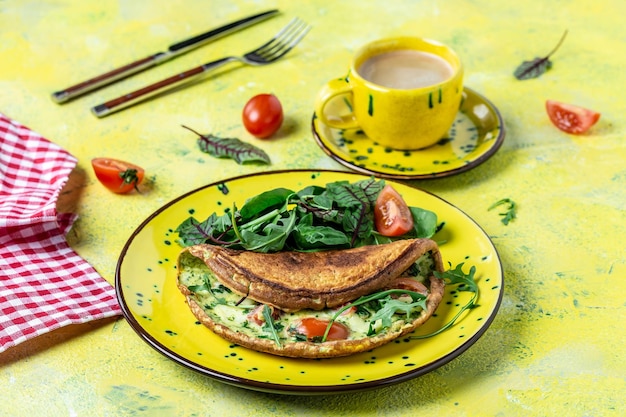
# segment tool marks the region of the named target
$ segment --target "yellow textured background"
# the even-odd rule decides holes
[[[80,160],[63,197],[64,207],[80,215],[68,240],[111,283],[121,246],[143,219],[176,196],[212,181],[261,170],[293,168],[341,168],[316,145],[309,131],[314,97],[326,80],[344,74],[352,52],[366,41],[398,34],[435,38],[455,48],[466,65],[466,85],[489,98],[500,109],[508,129],[505,143],[494,157],[469,172],[453,177],[414,183],[461,208],[487,231],[499,250],[505,270],[505,294],[499,314],[489,330],[472,348],[450,363],[418,379],[376,391],[321,397],[277,396],[230,387],[178,366],[148,347],[121,318],[65,328],[0,353],[1,415],[96,416],[179,416],[202,415],[257,416],[448,415],[471,416],[518,415],[623,416],[626,393],[625,337],[626,301],[626,101],[622,91],[626,82],[626,41],[623,26],[626,4],[621,0],[570,0],[509,2],[484,0],[362,1],[156,1],[0,0],[0,111],[70,151]],[[197,85],[100,120],[89,114],[90,107],[146,84],[227,54],[246,52],[295,16],[300,16],[315,27],[300,46],[282,62],[262,68],[225,68]],[[278,7],[283,15],[215,42],[154,69],[64,105],[53,104],[50,93],[165,48],[169,44],[252,13]],[[149,180],[144,195],[116,196],[99,185],[88,162],[97,155],[130,160],[147,168]],[[199,153],[193,135],[180,126],[184,124],[204,133],[238,137],[262,147],[272,157],[272,166],[240,165]],[[240,121],[241,108],[252,95],[271,91],[280,98],[287,116],[279,136],[261,143],[245,132]],[[603,114],[588,136],[574,137],[560,132],[549,122],[543,106],[547,98],[589,107]],[[548,53],[567,28],[568,37],[553,58],[554,68],[537,80],[517,81],[511,74],[520,62]],[[504,197],[519,203],[518,218],[506,227],[488,206]]]

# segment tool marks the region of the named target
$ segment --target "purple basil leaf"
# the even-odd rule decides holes
[[[544,58],[536,58],[531,61],[525,61],[515,70],[514,75],[518,80],[523,80],[533,78],[537,78],[548,70],[552,67],[552,62],[546,57]]]
[[[557,50],[563,42],[566,36],[568,31],[566,30],[558,43],[549,54],[542,58],[538,57],[530,61],[525,61],[515,69],[514,76],[519,80],[523,80],[540,77],[540,76],[552,67],[552,63],[549,59]]]
[[[241,164],[248,162],[261,162],[267,164],[271,163],[269,156],[261,149],[255,146],[235,138],[221,138],[211,134],[206,135],[202,135],[195,131],[183,125],[183,127],[195,133],[199,136],[197,141],[200,150],[212,156],[219,158],[230,158]]]

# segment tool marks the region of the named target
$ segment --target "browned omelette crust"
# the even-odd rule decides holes
[[[414,320],[407,322],[403,319],[394,322],[390,328],[372,337],[365,337],[360,339],[346,340],[336,340],[319,343],[305,341],[284,343],[280,346],[270,339],[263,339],[251,336],[241,332],[233,331],[228,327],[216,322],[210,318],[193,298],[190,291],[184,286],[179,284],[179,288],[186,298],[191,310],[198,320],[216,334],[229,341],[254,350],[281,356],[299,358],[328,358],[346,356],[370,350],[388,343],[397,338],[410,333],[427,321],[434,313],[443,297],[445,287],[444,281],[433,276],[430,280],[430,292],[427,298],[427,308]]]
[[[319,310],[339,306],[384,287],[405,271],[423,254],[431,252],[436,264],[440,266],[442,262],[437,244],[431,239],[407,239],[381,245],[365,246],[351,249],[316,252],[281,252],[268,254],[228,249],[212,245],[197,245],[184,249],[193,255],[203,260],[221,283],[235,292],[261,303],[274,306],[284,311],[295,311],[303,309]]]
[[[223,271],[231,271],[235,274],[242,274],[248,269],[236,267],[232,263],[242,259],[254,266],[253,271],[259,273],[268,269],[274,274],[281,273],[280,277],[290,284],[282,286],[276,283],[280,295],[271,298],[290,297],[289,291],[297,292],[296,300],[301,300],[305,294],[312,295],[313,291],[322,291],[322,296],[313,298],[317,301],[313,305],[318,306],[320,300],[333,306],[341,305],[384,288],[394,279],[399,276],[425,253],[430,251],[435,264],[434,269],[443,273],[443,264],[436,242],[426,239],[415,239],[385,245],[331,252],[274,254],[251,254],[249,258],[243,252],[209,248],[205,245],[186,249],[191,254],[204,260],[209,267],[216,265]],[[425,310],[421,311],[418,317],[410,321],[400,318],[388,328],[373,336],[356,339],[326,341],[322,343],[308,341],[284,342],[279,346],[273,339],[256,337],[233,329],[212,319],[195,300],[192,292],[179,282],[177,287],[183,293],[192,312],[201,323],[226,340],[257,351],[294,358],[328,358],[344,356],[367,351],[388,343],[397,338],[410,333],[427,321],[433,314],[443,298],[445,285],[443,280],[430,276]],[[341,270],[342,274],[331,274],[324,270],[335,266]],[[296,281],[301,285],[299,292],[291,289]],[[342,295],[341,302],[329,299],[335,295]],[[243,277],[237,276],[234,282],[246,282]],[[258,259],[271,259],[260,263]],[[339,289],[332,288],[334,284],[339,285]],[[297,263],[290,263],[292,259],[297,259]],[[379,274],[375,268],[383,268]],[[322,276],[323,283],[316,282]],[[256,261],[250,263],[250,257]],[[313,275],[311,270],[317,270]],[[261,303],[265,301],[255,299]],[[324,260],[327,255],[330,259]],[[398,259],[391,258],[395,255]]]

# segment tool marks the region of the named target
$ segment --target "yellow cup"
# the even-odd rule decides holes
[[[452,49],[436,41],[411,37],[396,37],[372,42],[359,49],[352,60],[348,75],[328,82],[317,96],[315,108],[317,116],[328,126],[339,129],[360,129],[373,141],[383,146],[403,150],[421,149],[437,143],[449,130],[459,109],[463,93],[463,69],[460,59]],[[353,112],[347,115],[332,114],[330,102],[341,97],[346,99]]]

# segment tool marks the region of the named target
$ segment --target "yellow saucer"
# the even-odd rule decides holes
[[[483,96],[466,87],[460,110],[447,136],[431,147],[413,151],[397,150],[382,146],[372,141],[361,130],[344,130],[331,128],[324,124],[314,113],[312,121],[312,129],[314,137],[319,146],[331,157],[343,165],[358,172],[384,178],[407,180],[439,178],[462,173],[484,162],[498,150],[505,138],[505,128],[501,115],[495,106]],[[340,117],[349,111],[347,102],[336,100],[336,104],[328,109]]]

